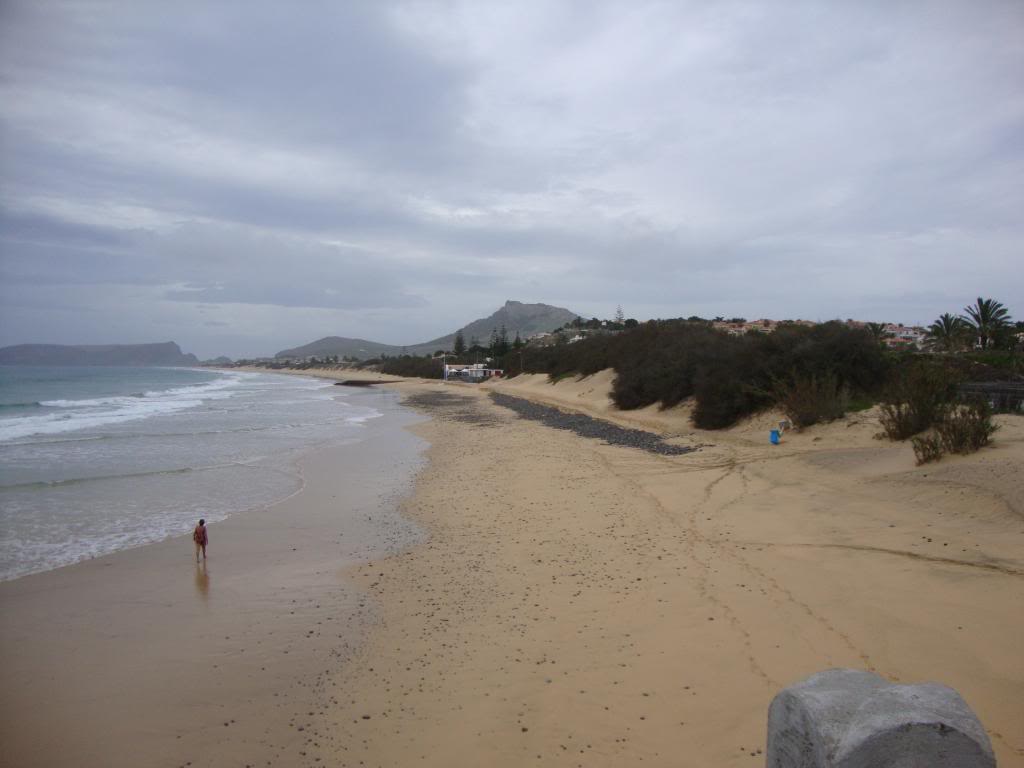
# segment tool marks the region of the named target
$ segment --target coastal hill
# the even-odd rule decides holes
[[[62,366],[91,365],[98,366],[192,366],[199,362],[193,354],[184,354],[175,342],[128,345],[72,345],[24,344],[0,348],[0,365],[39,365]]]
[[[402,347],[375,342],[362,339],[333,336],[328,336],[299,347],[283,350],[276,353],[275,358],[291,358],[295,359],[313,356],[319,357],[332,356],[346,357],[362,359],[370,359],[386,355],[393,356],[401,354]]]
[[[461,331],[467,345],[474,337],[486,345],[492,331],[504,327],[509,337],[513,338],[517,333],[523,338],[538,333],[549,332],[575,319],[577,314],[566,309],[540,303],[530,304],[510,300],[488,317],[478,319],[447,335],[428,341],[404,346],[390,345],[359,339],[334,336],[326,337],[302,346],[277,352],[275,358],[296,358],[333,356],[369,359],[383,355],[396,356],[404,352],[410,354],[425,354],[441,349],[451,350],[456,334]]]
[[[509,300],[489,317],[476,320],[460,329],[467,345],[475,338],[485,345],[488,341],[492,330],[500,330],[503,326],[511,340],[517,333],[524,339],[534,334],[550,332],[574,320],[579,315],[566,309],[540,303],[528,304]],[[431,352],[439,348],[451,349],[457,331],[448,335],[416,346],[420,353]]]

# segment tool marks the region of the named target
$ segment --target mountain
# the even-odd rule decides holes
[[[175,342],[160,343],[131,345],[98,345],[94,346],[78,345],[74,346],[37,344],[26,344],[0,348],[0,365],[41,365],[64,366],[86,365],[105,366],[192,366],[199,362],[193,354],[183,354]]]
[[[544,304],[527,304],[509,300],[489,317],[476,320],[461,328],[467,347],[475,337],[483,346],[488,344],[492,330],[500,330],[504,326],[511,341],[518,332],[523,340],[534,334],[552,331],[575,319],[579,315],[568,310]],[[455,332],[448,335],[416,346],[420,354],[438,349],[451,349],[454,343]]]
[[[329,336],[299,347],[283,350],[275,354],[275,358],[290,358],[297,359],[312,356],[320,357],[337,355],[341,357],[353,357],[361,359],[370,359],[378,357],[383,354],[393,356],[401,354],[402,347],[390,345],[359,339],[334,336]]]
[[[475,338],[485,346],[489,341],[492,330],[499,330],[504,326],[510,340],[518,333],[524,339],[536,333],[549,332],[575,319],[577,315],[569,310],[544,304],[526,304],[510,300],[490,316],[473,321],[460,329],[467,345]],[[450,334],[428,341],[403,346],[389,345],[365,340],[333,336],[323,338],[302,346],[277,352],[275,358],[300,358],[312,356],[322,357],[336,355],[368,359],[384,355],[395,356],[403,353],[423,355],[441,349],[451,350],[457,330]]]

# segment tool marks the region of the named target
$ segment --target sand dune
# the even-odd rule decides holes
[[[957,688],[983,719],[1002,766],[1024,765],[1024,675],[1016,640],[1023,628],[1024,528],[1018,468],[1024,455],[1024,422],[1004,417],[996,445],[981,453],[917,469],[909,446],[876,441],[877,416],[870,412],[787,437],[782,446],[770,446],[766,429],[778,418],[768,413],[727,432],[701,433],[688,426],[685,408],[626,414],[609,412],[606,374],[552,386],[534,376],[478,387],[425,384],[416,388],[458,394],[457,400],[430,408],[434,419],[416,429],[431,441],[430,465],[406,511],[433,533],[430,543],[392,560],[367,565],[358,572],[359,583],[382,600],[384,622],[357,659],[334,679],[343,692],[334,711],[314,724],[332,759],[344,765],[688,765],[747,766],[763,760],[765,714],[771,697],[782,687],[822,668],[846,666],[873,670],[895,681],[937,680]],[[520,420],[488,401],[488,387],[698,441],[706,446],[694,454],[668,458],[606,445]]]

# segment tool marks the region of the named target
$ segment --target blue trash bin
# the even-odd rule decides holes
[[[773,429],[770,433],[770,440],[773,445],[778,445],[780,441],[780,435],[779,430]]]

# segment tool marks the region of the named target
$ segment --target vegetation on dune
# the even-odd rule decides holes
[[[786,415],[797,428],[804,428],[820,422],[831,421],[842,417],[848,411],[850,401],[849,386],[841,384],[835,374],[827,373],[822,375],[796,376],[789,382],[781,384],[777,392],[778,403]]]
[[[968,454],[976,451],[988,444],[993,434],[998,428],[992,421],[992,409],[983,399],[945,407],[932,432],[912,437],[912,445],[918,465],[937,460],[949,453]]]
[[[617,372],[611,397],[619,408],[629,410],[656,404],[667,409],[690,397],[694,398],[693,421],[697,427],[714,429],[730,426],[740,419],[779,402],[785,395],[795,408],[800,397],[808,393],[808,381],[815,380],[817,413],[804,402],[797,420],[808,423],[837,417],[837,407],[851,394],[876,396],[888,366],[882,349],[869,332],[833,322],[811,327],[793,324],[782,325],[773,333],[751,333],[736,337],[714,330],[706,320],[652,320],[618,334],[589,337],[575,343],[527,350],[524,362],[514,361],[516,372],[547,373],[553,380],[566,374],[589,375],[611,367]],[[833,386],[831,396],[824,395],[825,386]]]
[[[552,382],[614,368],[612,398],[619,409],[630,410],[655,405],[667,409],[691,398],[694,426],[718,430],[769,407],[779,407],[799,429],[881,403],[882,435],[894,440],[912,439],[919,461],[933,460],[946,453],[959,453],[985,445],[993,432],[990,403],[1004,397],[1007,411],[1020,412],[1020,395],[1003,396],[1008,382],[1024,382],[1024,359],[1019,352],[1024,323],[1012,323],[1009,311],[998,301],[980,298],[960,316],[944,313],[927,329],[924,352],[901,346],[882,325],[828,322],[822,324],[780,323],[772,333],[752,331],[737,336],[714,328],[713,322],[697,317],[639,322],[617,310],[613,320],[575,318],[543,341],[526,343],[517,335],[511,342],[504,327],[493,329],[485,343],[457,332],[451,353],[440,349],[431,356],[401,355],[357,363],[391,375],[441,379],[445,363],[482,364],[511,376],[527,373],[545,373]],[[963,401],[966,380],[988,400]],[[743,323],[742,317],[727,322]]]
[[[405,355],[400,357],[382,359],[376,363],[375,367],[381,372],[389,375],[435,379],[441,379],[443,375],[443,364],[441,358],[434,358],[430,356],[422,357]]]
[[[891,378],[883,393],[880,420],[886,437],[892,440],[905,440],[926,430],[936,424],[956,397],[960,380],[956,371],[941,361],[913,359],[898,367]]]

